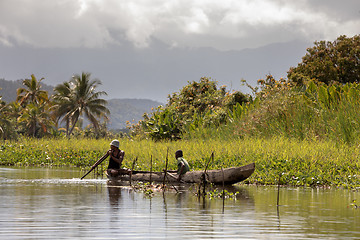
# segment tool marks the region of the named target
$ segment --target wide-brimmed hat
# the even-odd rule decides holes
[[[119,141],[116,139],[112,141],[110,145],[113,146],[117,147],[118,149],[119,147]]]

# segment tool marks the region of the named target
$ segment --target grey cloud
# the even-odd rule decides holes
[[[341,34],[351,35],[358,34],[358,27],[360,23],[359,5],[358,0],[346,0],[342,1],[328,0],[320,0],[316,1],[308,0],[289,1],[281,0],[226,0],[222,1],[214,0],[203,1],[191,0],[122,1],[112,0],[103,1],[95,0],[55,0],[51,1],[31,0],[2,0],[0,4],[0,44],[7,45],[29,45],[37,47],[58,47],[62,48],[75,47],[102,48],[110,44],[124,44],[124,40],[132,42],[134,46],[141,48],[150,47],[152,39],[159,39],[172,47],[211,47],[223,50],[238,49],[263,46],[270,43],[290,41],[298,39],[309,40],[325,39],[330,40]]]

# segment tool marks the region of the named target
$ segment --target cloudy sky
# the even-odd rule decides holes
[[[168,94],[177,91],[189,81],[196,81],[205,76],[210,77],[231,89],[242,90],[239,81],[243,78],[252,83],[270,73],[278,77],[285,77],[288,68],[297,64],[315,40],[334,40],[340,35],[352,36],[360,33],[360,0],[354,0],[221,0],[65,0],[0,0],[0,77],[9,80],[28,78],[33,73],[39,78],[44,77],[47,84],[54,85],[69,80],[74,73],[89,72],[103,83],[102,89],[108,92],[110,98],[146,98],[165,102]]]

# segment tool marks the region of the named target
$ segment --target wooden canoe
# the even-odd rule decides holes
[[[236,167],[226,168],[222,170],[207,170],[207,181],[214,184],[222,184],[229,185],[237,183],[242,181],[246,179],[251,176],[255,169],[255,162],[244,166]],[[110,181],[129,181],[133,181],[150,182],[150,177],[152,182],[163,182],[164,178],[164,172],[152,172],[152,173],[145,171],[133,171],[131,176],[127,174],[121,175],[114,177],[107,175]],[[178,175],[173,173],[167,173],[166,182],[177,183],[200,183],[203,175],[204,171],[190,171],[182,175],[180,182],[177,179]]]

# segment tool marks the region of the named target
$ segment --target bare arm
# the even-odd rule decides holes
[[[181,164],[181,166],[177,180],[180,181],[182,173],[183,170],[185,166],[183,165],[185,164]]]

